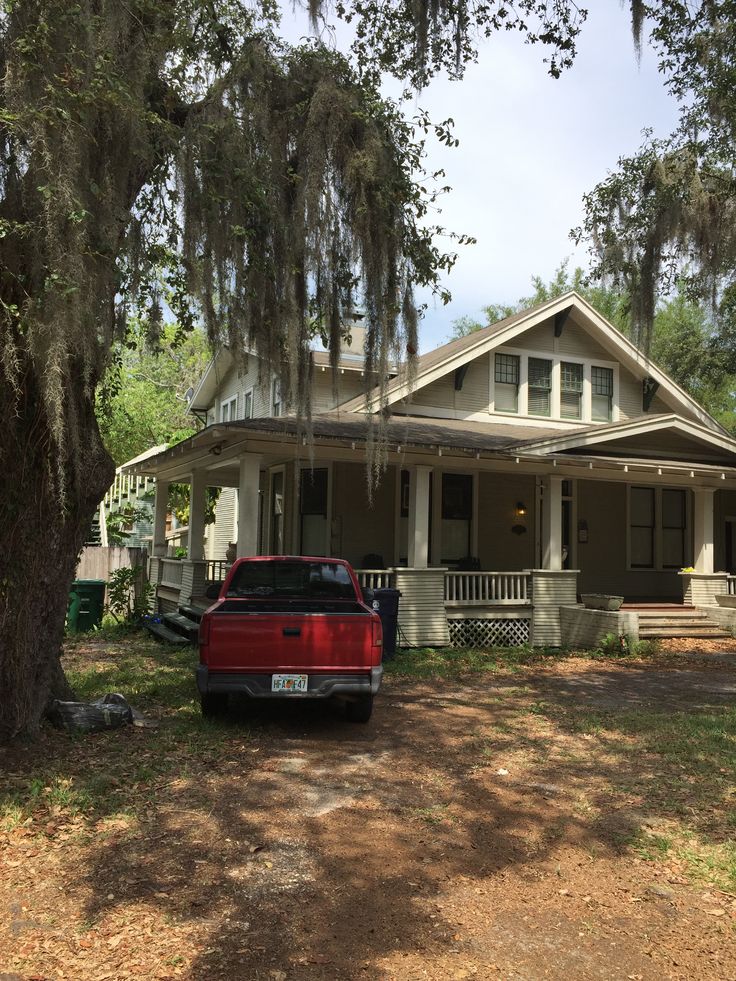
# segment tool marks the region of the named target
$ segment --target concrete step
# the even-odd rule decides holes
[[[691,631],[683,632],[679,630],[671,630],[662,629],[653,631],[640,630],[639,633],[640,640],[671,639],[695,640],[699,639],[718,640],[733,639],[733,636],[718,629],[711,631]]]
[[[145,621],[144,626],[153,636],[160,640],[170,644],[179,645],[186,645],[190,642],[180,634],[175,632],[162,623],[158,623],[150,621]]]
[[[713,621],[706,617],[700,618],[676,618],[663,617],[659,618],[653,618],[639,619],[640,628],[647,627],[672,626],[684,629],[693,626],[705,626],[712,625]]]

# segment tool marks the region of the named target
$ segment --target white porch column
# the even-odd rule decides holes
[[[543,482],[542,509],[542,556],[544,569],[553,571],[562,569],[562,477],[551,475],[544,478]]]
[[[431,467],[423,466],[418,466],[410,468],[410,494],[408,524],[408,568],[428,568],[428,557],[429,492]]]
[[[166,535],[166,522],[168,511],[169,482],[163,481],[157,479],[155,487],[153,536],[152,543],[152,557],[165,557],[167,552]]]
[[[714,488],[695,488],[694,493],[693,521],[694,529],[694,567],[698,573],[714,573]]]
[[[204,540],[206,491],[207,485],[206,472],[202,470],[194,470],[190,476],[190,502],[188,558],[192,561],[200,561],[204,559]]]
[[[258,526],[261,454],[246,453],[240,459],[238,493],[238,517],[237,558],[257,555],[258,549]]]

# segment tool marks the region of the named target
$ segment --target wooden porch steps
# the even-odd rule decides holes
[[[640,605],[628,604],[624,608],[639,613],[639,635],[641,639],[688,638],[724,639],[732,637],[716,623],[708,618],[707,613],[693,607],[677,606],[657,606],[653,604]]]
[[[161,622],[145,621],[145,628],[158,639],[168,643],[177,645],[188,644],[196,646],[198,639],[198,634],[202,611],[197,608],[184,606],[179,608],[178,612],[165,613],[161,615]]]
[[[146,629],[157,639],[169,644],[176,645],[185,645],[189,643],[186,637],[172,630],[163,623],[158,623],[151,621],[147,621],[144,625]]]

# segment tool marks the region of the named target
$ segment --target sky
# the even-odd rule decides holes
[[[588,264],[584,246],[576,250],[568,231],[582,221],[582,197],[614,167],[619,156],[632,152],[640,145],[642,129],[649,127],[663,137],[675,127],[676,107],[664,90],[653,53],[644,48],[639,64],[635,54],[628,13],[617,0],[594,0],[578,43],[578,54],[573,67],[556,80],[547,74],[542,47],[527,45],[513,32],[503,32],[482,45],[477,64],[469,66],[462,81],[436,79],[415,100],[437,122],[452,116],[460,146],[454,150],[430,144],[427,163],[430,170],[444,167],[452,192],[442,199],[437,224],[478,239],[475,245],[460,248],[457,263],[445,282],[454,297],[446,307],[435,303],[430,296],[418,296],[429,305],[419,330],[422,353],[449,339],[454,319],[466,315],[481,319],[481,308],[488,303],[512,302],[529,293],[533,274],[550,280],[562,260],[569,256],[571,266]],[[301,21],[284,21],[284,33],[292,39],[307,32]],[[347,33],[338,31],[338,46],[347,43]]]

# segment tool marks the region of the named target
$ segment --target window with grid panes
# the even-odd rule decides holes
[[[655,498],[655,489],[650,487],[630,487],[630,536],[631,564],[632,568],[655,568],[655,533],[656,521]]]
[[[518,395],[520,372],[520,359],[519,355],[495,354],[494,392],[494,405],[495,411],[514,413],[518,411]]]
[[[592,402],[592,421],[611,421],[612,417],[613,387],[613,369],[593,366],[591,374]]]
[[[685,565],[687,514],[685,490],[663,489],[661,509],[662,519],[662,567],[669,569],[680,569]]]
[[[560,413],[562,418],[582,419],[583,368],[582,364],[568,363],[562,362],[560,377]]]
[[[552,361],[550,360],[530,357],[528,363],[528,414],[532,415],[551,416],[551,391]]]

